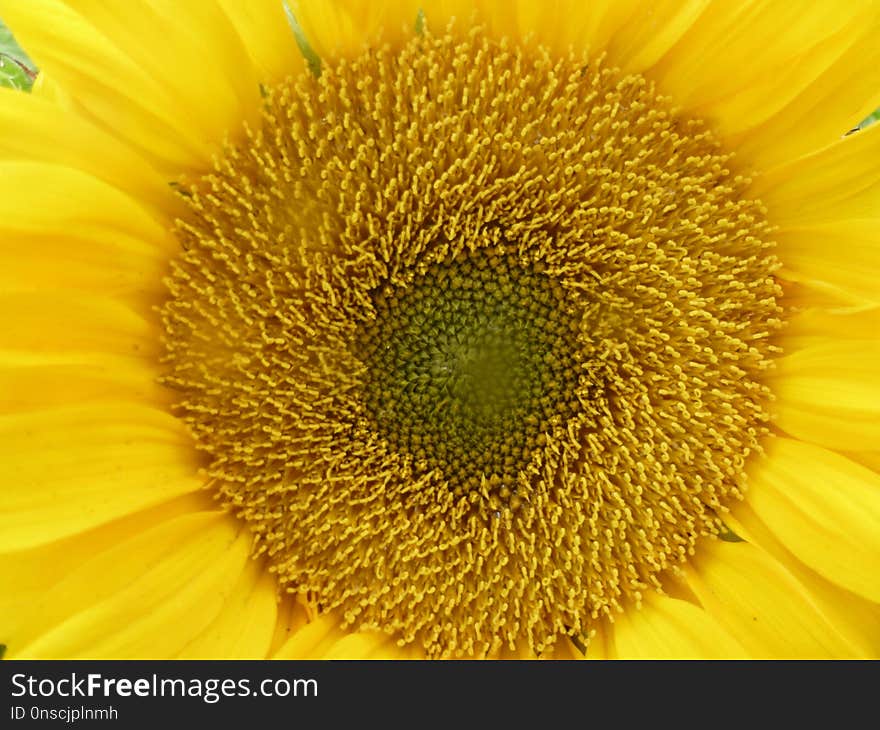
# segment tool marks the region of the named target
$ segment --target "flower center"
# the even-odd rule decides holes
[[[490,249],[434,265],[407,287],[384,287],[372,298],[377,317],[362,324],[360,355],[365,364],[364,398],[370,426],[385,438],[393,451],[409,454],[420,471],[438,469],[449,487],[458,495],[490,489],[494,496],[492,506],[519,505],[517,482],[551,425],[578,411],[574,394],[580,377],[575,341],[579,317],[565,306],[564,292],[557,282],[501,252]]]
[[[647,80],[574,55],[554,59],[546,50],[454,31],[414,38],[401,48],[368,49],[352,60],[326,61],[319,79],[307,74],[267,90],[262,121],[226,150],[212,172],[185,184],[188,213],[177,227],[183,251],[174,263],[164,313],[167,384],[179,391],[178,410],[208,458],[209,487],[248,525],[283,589],[304,594],[321,610],[338,610],[348,625],[390,632],[402,642],[419,641],[430,656],[486,655],[507,644],[546,651],[562,636],[586,643],[595,625],[662,586],[664,572],[687,558],[699,537],[720,532],[719,511],[744,492],[744,466],[766,432],[768,391],[761,377],[777,353],[770,341],[780,322],[774,257],[760,203],[702,123],[680,116]]]

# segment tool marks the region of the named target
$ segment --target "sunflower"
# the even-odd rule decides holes
[[[880,647],[880,124],[846,135],[880,103],[880,11],[876,3],[697,2],[357,2],[0,1],[0,13],[42,70],[33,94],[5,91],[0,104],[2,336],[2,497],[0,639],[11,657],[875,657]]]

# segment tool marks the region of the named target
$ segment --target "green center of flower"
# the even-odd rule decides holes
[[[486,489],[505,503],[519,506],[516,482],[551,427],[577,410],[575,394],[579,378],[576,341],[580,315],[567,308],[562,287],[533,266],[520,264],[512,255],[484,250],[434,265],[408,287],[386,286],[373,295],[376,319],[363,326],[359,337],[365,367],[364,390],[368,416],[374,428],[387,439],[390,448],[411,455],[420,471],[439,470],[455,494]]]

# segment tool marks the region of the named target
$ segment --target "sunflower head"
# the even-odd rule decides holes
[[[267,90],[262,122],[185,193],[190,212],[177,226],[185,251],[175,263],[164,319],[169,384],[183,393],[178,408],[209,457],[213,488],[251,525],[282,583],[344,613],[351,623],[420,638],[429,654],[489,653],[526,635],[539,653],[561,634],[589,636],[592,622],[659,584],[659,574],[687,556],[699,536],[718,532],[717,509],[742,494],[744,464],[766,430],[768,392],[761,378],[771,359],[780,309],[772,248],[762,209],[706,128],[672,108],[646,79],[573,54],[555,60],[546,48],[527,49],[452,25],[437,36],[425,29],[400,49],[380,47]]]
[[[130,0],[123,4],[0,0],[0,9],[43,71],[32,95],[8,93],[0,106],[0,166],[8,195],[0,196],[0,470],[0,507],[10,515],[0,535],[0,575],[15,589],[0,596],[0,640],[12,656],[362,656],[385,651],[432,657],[561,656],[840,656],[875,654],[880,643],[880,587],[871,557],[880,555],[878,271],[878,128],[842,135],[877,104],[880,16],[876,3],[795,5],[781,0],[741,3],[583,3],[477,2],[326,2]]]

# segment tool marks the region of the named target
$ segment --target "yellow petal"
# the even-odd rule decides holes
[[[791,553],[825,578],[875,602],[880,600],[880,573],[876,568],[880,561],[880,475],[834,452],[787,438],[775,438],[768,441],[765,456],[754,466],[747,497],[748,505],[775,536]]]
[[[783,0],[741,0],[737,2],[711,2],[692,23],[675,46],[649,71],[667,93],[694,115],[707,119],[743,158],[764,169],[779,162],[792,159],[833,142],[869,114],[880,101],[880,76],[877,71],[880,56],[876,42],[880,19],[877,7],[861,3],[840,4],[815,3],[806,8]],[[647,22],[654,4],[643,4]]]
[[[134,360],[126,362],[106,363],[9,366],[0,364],[0,412],[9,413],[50,408],[99,401],[134,402],[146,405],[169,407],[174,399],[172,393],[155,381],[155,366]]]
[[[123,304],[92,296],[73,293],[31,291],[0,294],[0,355],[0,412],[10,413],[96,401],[140,403],[160,407],[171,405],[172,393],[158,383],[158,337],[154,326]]]
[[[63,539],[34,547],[0,553],[0,581],[6,586],[15,586],[14,590],[0,591],[0,643],[6,644],[14,654],[50,625],[82,608],[77,602],[54,606],[52,611],[38,619],[34,609],[53,588],[71,573],[101,553],[170,519],[189,514],[215,509],[216,505],[207,491],[199,490],[170,500]],[[78,598],[88,603],[88,595],[83,591]]]
[[[46,292],[59,292],[65,290],[76,290],[104,296],[127,303],[142,313],[152,313],[154,308],[167,294],[162,283],[166,268],[164,260],[157,252],[136,252],[123,248],[124,236],[120,233],[116,242],[92,239],[83,240],[72,234],[60,234],[53,236],[38,234],[20,234],[0,240],[0,290],[8,292],[19,290],[34,290]]]
[[[169,233],[166,220],[117,188],[81,170],[44,162],[0,160],[0,173],[4,181],[4,194],[0,199],[0,256],[5,264],[0,269],[0,291],[33,289],[41,292],[74,289],[124,298],[149,312],[164,293],[161,280],[167,265],[167,258],[177,245]]]
[[[575,661],[585,659],[584,655],[577,646],[573,643],[569,637],[561,637],[556,642],[551,653],[548,658],[561,661]]]
[[[630,1],[581,3],[568,0],[559,0],[555,2],[535,3],[528,0],[515,0],[509,3],[502,0],[485,0],[473,4],[461,3],[461,8],[447,2],[446,15],[454,14],[465,29],[471,18],[471,7],[476,6],[480,15],[476,22],[483,22],[498,36],[505,36],[522,41],[531,39],[555,51],[561,51],[574,40],[577,49],[602,51],[635,10],[635,3]],[[429,18],[436,32],[444,26],[433,22],[433,13]],[[441,17],[444,13],[441,6],[436,14]]]
[[[857,16],[851,26],[852,31],[844,31],[816,46],[808,59],[801,59],[776,76],[775,88],[787,99],[791,95],[791,100],[768,121],[733,142],[740,155],[749,157],[765,168],[790,160],[837,140],[841,134],[851,130],[880,105],[880,85],[877,74],[880,63],[880,46],[875,42],[880,25],[876,6],[856,8],[867,13],[867,17]],[[799,83],[797,95],[786,93],[786,84],[790,90],[794,75],[807,84]],[[730,109],[731,118],[738,111]]]
[[[880,220],[874,218],[841,220],[823,224],[814,224],[801,227],[793,226],[778,232],[774,236],[778,245],[778,254],[783,267],[780,275],[787,280],[801,282],[812,287],[826,287],[853,302],[880,302],[880,226]]]
[[[825,579],[793,555],[777,538],[745,502],[735,506],[734,514],[727,514],[724,519],[736,533],[747,540],[782,565],[807,590],[811,599],[834,626],[836,631],[855,647],[860,656],[876,658],[880,655],[880,604],[869,601]]]
[[[631,607],[615,617],[613,628],[614,657],[621,659],[695,659],[744,658],[746,653],[742,646],[705,610],[687,601],[652,593],[645,598],[641,609]]]
[[[687,33],[693,33],[694,26],[710,4],[711,0],[661,0],[660,2],[644,3],[633,3],[635,14],[613,34],[608,50],[611,61],[625,70],[640,73],[651,70]]]
[[[5,363],[31,364],[117,362],[121,359],[155,363],[159,350],[157,324],[148,321],[124,304],[104,298],[73,292],[20,291],[0,294],[0,348]]]
[[[152,246],[167,254],[177,248],[167,229],[168,221],[117,188],[84,171],[52,163],[28,160],[1,160],[0,173],[4,182],[4,194],[0,200],[0,224],[4,239],[19,235],[38,236],[73,235],[82,240],[93,239],[104,245],[115,243],[121,252],[149,253]]]
[[[203,134],[218,142],[245,119],[252,119],[259,106],[259,82],[241,38],[217,2],[195,2],[181,3],[175,0],[128,0],[124,6],[99,0],[65,0],[66,4],[76,10],[89,24],[110,41],[163,88],[177,104],[177,116],[185,119]]]
[[[5,527],[0,534],[0,550],[13,550],[52,541],[200,488],[203,481],[197,476],[198,460],[181,423],[165,412],[145,406],[102,403],[0,416],[0,482],[5,486],[0,493],[0,519]]]
[[[285,16],[282,2],[278,0],[220,0],[220,3],[242,41],[254,64],[261,82],[266,83],[278,82],[290,75],[300,73],[304,67],[303,58],[296,45],[294,36]]]
[[[614,653],[613,640],[613,627],[606,622],[604,622],[596,628],[596,633],[590,638],[584,658],[591,660],[607,660],[613,658]]]
[[[880,329],[880,305],[865,305],[834,308],[822,307],[813,307],[794,313],[787,319],[784,331],[783,351],[788,352],[826,343],[832,338],[843,340],[862,340],[867,339]]]
[[[318,617],[294,631],[288,640],[273,654],[274,659],[409,659],[419,657],[421,653],[416,645],[411,644],[402,648],[397,646],[396,639],[383,633],[372,631],[357,631],[341,628],[342,620],[340,614],[331,612]]]
[[[0,0],[0,14],[38,65],[46,71],[76,106],[96,122],[100,121],[113,133],[131,144],[160,167],[186,169],[196,168],[210,157],[210,148],[199,139],[195,129],[188,129],[183,115],[175,114],[173,101],[157,81],[153,79],[119,48],[106,38],[84,18],[57,0],[35,0],[25,3],[8,0]]]
[[[17,93],[9,89],[0,89],[0,159],[12,161],[38,161],[78,169],[126,192],[139,201],[148,201],[158,210],[175,205],[173,192],[165,180],[131,149],[91,123],[81,115],[62,108],[58,104],[38,95]]]
[[[819,39],[845,27],[851,15],[828,6],[816,7],[811,13],[780,0],[740,0],[740,2],[709,2],[675,47],[658,63],[654,73],[669,89],[675,89],[677,102],[694,109],[730,97],[739,90],[747,88],[769,70],[784,67],[787,61]]]
[[[175,658],[210,659],[262,659],[267,657],[275,627],[277,615],[277,587],[274,577],[269,571],[265,560],[249,560],[238,581],[231,589],[217,617],[204,631],[189,643],[177,654]]]
[[[10,388],[0,388],[0,407],[8,412],[50,407],[94,400],[120,400],[166,407],[172,399],[171,393],[156,382],[159,372],[156,356],[158,345],[150,325],[122,304],[57,294],[41,296],[36,292],[0,295],[0,306],[14,305],[5,318],[0,316],[0,382],[9,384]]]
[[[880,443],[880,340],[875,339],[830,341],[798,350],[777,360],[776,367],[768,379],[776,399],[773,407],[774,423],[789,435],[833,449],[871,450]]]
[[[174,3],[157,0],[132,0],[123,5],[86,0],[75,3],[76,9],[56,0],[33,0],[23,4],[14,0],[0,0],[0,14],[39,66],[45,69],[89,118],[137,149],[167,175],[176,175],[184,170],[205,168],[227,132],[235,129],[258,109],[258,85],[252,68],[241,60],[248,57],[221,10],[213,3]]]
[[[515,40],[536,42],[558,53],[565,53],[571,48],[598,53],[606,49],[619,32],[625,32],[628,22],[639,7],[638,0],[602,0],[586,3],[575,0],[554,0],[550,2],[538,3],[526,0],[485,0],[474,2],[467,0],[427,0],[418,4],[423,9],[428,27],[435,33],[441,33],[454,18],[456,28],[465,30],[475,22],[483,25],[497,37],[508,37]],[[672,8],[672,3],[660,2],[658,6],[658,24],[663,24]]]
[[[864,451],[860,452],[849,452],[845,454],[848,457],[867,467],[877,473],[880,473],[880,451]]]
[[[417,16],[421,4],[416,0],[392,0],[380,3],[369,0],[337,0],[333,2],[323,2],[315,0],[287,0],[287,5],[309,44],[321,59],[325,61],[340,57],[349,57],[362,50],[368,41],[375,42],[380,39],[384,42],[397,43],[414,35]]]
[[[352,56],[362,49],[365,41],[377,28],[370,28],[358,22],[361,18],[353,16],[352,9],[355,3],[333,2],[312,2],[297,0],[290,0],[287,4],[296,22],[301,28],[310,46],[319,57],[326,60],[342,56]]]
[[[75,105],[72,100],[60,84],[49,76],[45,69],[39,69],[36,77],[30,91],[30,96],[46,100],[51,102],[67,112],[75,112]]]
[[[323,655],[322,659],[351,660],[360,660],[403,659],[410,658],[407,651],[397,646],[395,639],[389,635],[377,632],[356,632],[348,635],[338,641]]]
[[[96,556],[77,568],[33,606],[33,620],[48,628],[16,653],[21,658],[158,658],[174,656],[205,631],[218,616],[237,584],[248,559],[252,539],[233,518],[220,512],[187,514],[167,521]]]
[[[880,125],[872,125],[811,154],[773,169],[758,177],[753,184],[753,191],[767,206],[769,219],[784,231],[790,228],[802,228],[848,220],[865,220],[876,221],[880,207],[880,167],[876,162],[880,154]]]
[[[816,658],[853,656],[858,651],[839,634],[804,587],[778,562],[756,547],[745,542],[733,543],[708,539],[700,545],[695,557],[685,570],[688,581],[704,608],[755,658]]]
[[[297,631],[308,623],[310,619],[309,613],[306,607],[306,601],[299,595],[282,594],[277,612],[277,620],[268,655],[274,657],[282,645]]]
[[[320,616],[297,630],[276,652],[273,657],[277,659],[315,659],[322,658],[331,647],[346,636],[348,632],[340,628],[342,618],[334,613],[328,613]]]

